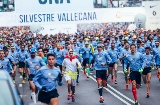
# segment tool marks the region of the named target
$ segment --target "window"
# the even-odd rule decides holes
[[[0,85],[1,83],[0,88],[0,105],[14,105],[14,98],[12,96],[12,91],[10,89],[8,82],[5,80],[0,80]]]

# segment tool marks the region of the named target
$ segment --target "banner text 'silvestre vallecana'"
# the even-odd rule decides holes
[[[29,14],[19,15],[20,23],[25,23],[40,22],[52,22],[56,21],[57,23],[57,21],[62,22],[60,21],[64,22],[67,21],[65,22],[74,21],[84,21],[93,20],[97,20],[97,17],[96,12],[74,12],[76,13],[72,12],[74,13],[57,13],[53,14],[55,13],[47,14]]]

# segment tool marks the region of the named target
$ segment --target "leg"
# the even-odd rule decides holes
[[[79,83],[79,70],[77,70],[77,77],[76,82]]]
[[[114,70],[113,68],[114,72],[115,80],[117,80],[117,64],[115,62],[114,66]]]
[[[33,82],[34,81],[29,81],[29,83],[32,89],[31,97],[33,100],[35,104],[36,102],[36,90],[37,90]]]
[[[58,98],[52,98],[50,101],[50,105],[58,105]]]
[[[71,92],[71,88],[72,84],[71,86],[71,80],[69,80],[67,81],[68,85],[68,100],[70,100]]]
[[[145,85],[147,82],[146,75],[142,75],[143,81]]]
[[[135,101],[138,101],[137,93],[136,84],[136,80],[132,80],[132,91]]]
[[[151,72],[147,74],[147,94],[149,97],[150,91],[150,86],[151,76]],[[147,96],[147,98],[148,98],[148,97]]]

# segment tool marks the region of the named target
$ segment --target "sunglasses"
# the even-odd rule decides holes
[[[72,54],[74,53],[70,53],[68,54]]]

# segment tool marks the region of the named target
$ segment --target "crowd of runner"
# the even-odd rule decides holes
[[[80,83],[79,82],[79,71],[83,70],[88,80],[90,76],[90,71],[96,70],[96,77],[100,99],[100,103],[104,102],[103,96],[102,94],[103,88],[108,88],[107,83],[109,76],[113,82],[117,85],[119,80],[117,80],[118,63],[122,64],[125,76],[126,86],[123,88],[129,89],[129,84],[132,84],[132,91],[135,101],[135,105],[138,105],[137,88],[139,88],[142,82],[141,77],[143,78],[143,82],[147,85],[146,94],[146,98],[149,98],[150,94],[151,70],[157,70],[157,78],[160,79],[160,49],[159,45],[160,39],[160,30],[151,30],[137,29],[133,31],[123,30],[103,31],[101,30],[80,32],[73,34],[67,34],[61,33],[54,35],[49,35],[33,34],[27,26],[22,26],[20,27],[4,27],[0,28],[0,70],[6,70],[10,75],[13,79],[13,83],[16,83],[15,79],[16,75],[16,70],[18,70],[22,77],[22,84],[29,80],[30,87],[32,91],[31,94],[31,98],[36,104],[36,94],[39,89],[38,101],[47,104],[58,105],[58,93],[56,89],[56,81],[58,81],[58,85],[61,86],[63,85],[62,78],[64,77],[68,85],[68,95],[66,98],[69,100],[75,101],[75,96],[74,98],[76,84]]]

